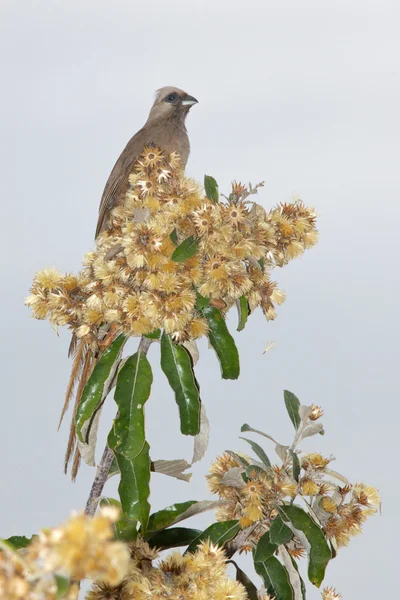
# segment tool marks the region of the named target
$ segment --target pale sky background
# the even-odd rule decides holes
[[[326,583],[336,586],[346,600],[369,600],[395,596],[398,578],[397,541],[399,494],[399,315],[399,226],[400,80],[399,3],[387,0],[228,1],[40,0],[2,0],[0,9],[2,221],[2,393],[0,427],[2,465],[0,535],[27,534],[63,521],[73,509],[83,508],[95,470],[84,465],[75,484],[62,474],[62,466],[68,426],[56,430],[70,369],[67,330],[58,338],[47,322],[34,321],[23,304],[35,272],[47,265],[76,272],[84,253],[92,247],[99,200],[109,172],[129,137],[144,124],[157,87],[178,85],[200,100],[187,121],[193,150],[186,171],[198,179],[211,173],[227,193],[231,179],[266,183],[258,199],[267,208],[297,192],[319,213],[320,244],[273,275],[288,295],[275,323],[267,323],[258,311],[243,332],[235,335],[241,356],[241,378],[236,382],[221,381],[217,360],[204,342],[196,372],[213,430],[207,458],[194,467],[191,485],[158,475],[153,477],[152,506],[156,510],[176,501],[210,498],[203,477],[213,457],[225,449],[249,450],[238,437],[242,422],[249,422],[287,443],[294,433],[283,404],[282,389],[293,390],[305,404],[315,403],[324,405],[326,436],[308,439],[303,448],[336,455],[335,469],[354,479],[377,485],[383,497],[383,515],[367,522],[364,535],[353,540],[328,567]],[[191,457],[191,441],[179,435],[176,405],[159,366],[159,349],[155,344],[149,352],[155,379],[146,417],[153,459]],[[99,447],[100,452],[116,406],[111,396],[103,418]],[[269,354],[261,354],[267,342],[277,342]],[[116,495],[115,481],[106,488],[107,495]],[[204,515],[196,524],[204,527],[212,515]],[[309,599],[321,597],[310,584]],[[237,316],[232,313],[229,322],[234,331]]]

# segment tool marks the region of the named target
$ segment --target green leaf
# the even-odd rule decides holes
[[[293,471],[293,477],[297,483],[299,481],[300,471],[301,470],[300,463],[297,453],[291,450],[290,449],[290,453],[292,457],[293,465],[292,467]]]
[[[272,522],[269,530],[271,543],[278,545],[284,544],[290,540],[293,536],[292,530],[282,521],[281,517],[277,516]]]
[[[236,302],[238,302],[239,320],[237,331],[242,331],[244,328],[248,319],[249,313],[249,305],[247,300],[245,296],[243,296]]]
[[[277,544],[271,542],[270,536],[270,532],[268,531],[262,535],[257,544],[256,548],[254,552],[254,562],[263,562],[269,559],[274,554],[277,549]]]
[[[134,459],[126,459],[122,454],[115,454],[120,471],[121,477],[118,489],[121,502],[124,514],[132,521],[136,520],[140,522],[142,531],[146,533],[150,510],[150,506],[148,499],[150,492],[149,481],[150,483],[150,467],[151,463],[149,455],[149,446],[146,441],[141,452]]]
[[[61,600],[67,596],[70,586],[70,579],[56,574],[54,576],[57,588],[56,593],[56,600]]]
[[[113,426],[114,434],[110,439],[111,447],[115,453],[121,454],[128,459],[133,459],[140,453],[145,443],[144,412],[144,406],[149,397],[153,378],[150,364],[145,354],[140,350],[128,358],[118,375],[114,398],[119,410]]]
[[[83,435],[82,429],[85,423],[91,419],[104,400],[104,394],[113,378],[116,372],[126,338],[124,335],[119,335],[107,349],[103,353],[100,359],[95,366],[91,375],[83,391],[75,416],[76,432],[78,437],[81,442],[85,442]]]
[[[201,533],[201,530],[179,527],[164,529],[151,536],[147,540],[151,546],[163,549],[167,549],[177,547],[186,546],[198,538]]]
[[[300,403],[297,397],[290,391],[284,390],[284,399],[287,411],[292,422],[295,428],[298,429],[301,423],[301,419],[299,413]]]
[[[223,521],[214,523],[206,529],[195,539],[191,543],[185,552],[194,552],[201,541],[208,540],[215,544],[220,546],[234,538],[240,529],[239,521],[235,520]]]
[[[114,476],[115,475],[120,473],[119,467],[115,457],[115,455],[108,474],[107,480]],[[110,438],[111,433],[110,431],[109,436]]]
[[[210,299],[210,298],[205,297],[200,294],[197,291],[196,293],[196,308],[199,310],[201,310],[209,305]]]
[[[236,570],[236,580],[242,584],[246,590],[247,596],[249,600],[258,600],[259,598],[256,587],[243,570],[237,565],[235,561],[232,560],[228,561],[235,566]]]
[[[175,246],[178,246],[178,242],[177,233],[176,229],[174,229],[169,236],[171,240]]]
[[[183,262],[192,257],[196,254],[198,249],[199,239],[194,237],[195,236],[190,236],[178,245],[171,256],[171,260],[175,262]]]
[[[268,467],[271,467],[271,463],[268,457],[262,447],[254,441],[240,436],[240,439],[242,439],[248,442],[252,448],[257,457]]]
[[[137,521],[129,519],[127,516],[122,513],[121,507],[121,503],[117,500],[113,498],[103,497],[100,501],[100,506],[112,506],[118,508],[121,512],[121,516],[114,524],[114,530],[115,538],[124,541],[131,541],[136,540],[137,536]]]
[[[263,272],[264,270],[265,260],[266,259],[262,258],[258,260],[258,262]]]
[[[248,460],[242,456],[232,451],[228,450],[224,451],[237,461],[239,465],[245,468],[249,466],[250,466],[250,464]]]
[[[294,592],[290,582],[288,573],[286,569],[276,557],[273,556],[262,562],[254,562],[255,571],[262,577],[267,592],[277,600],[294,600]]]
[[[279,510],[280,515],[285,522],[290,522],[295,530],[303,532],[310,545],[309,558],[308,575],[311,582],[319,588],[324,578],[326,567],[329,561],[332,557],[331,549],[321,529],[307,513],[299,507],[294,506],[282,506]]]
[[[17,536],[12,536],[6,539],[3,539],[2,542],[3,542],[13,550],[18,550],[27,547],[32,541],[34,536],[30,537],[32,538],[28,538],[25,536],[21,536],[15,535]]]
[[[173,504],[151,515],[149,521],[148,527],[148,531],[151,532],[159,530],[168,527],[175,522],[176,518],[186,511],[190,507],[198,502],[194,500],[185,502]]]
[[[186,435],[197,435],[200,430],[200,412],[201,406],[199,392],[193,372],[192,362],[189,353],[183,346],[173,343],[169,335],[164,332],[161,338],[161,366],[175,394],[175,399],[179,408],[181,432]]]
[[[222,379],[238,379],[240,371],[238,351],[233,338],[229,332],[224,319],[220,311],[214,307],[208,306],[202,311],[208,322],[209,328],[208,336],[210,343],[216,352],[221,366],[222,374]]]
[[[246,469],[245,474],[247,478],[247,479],[244,480],[246,481],[249,479],[253,479],[258,476],[257,475],[264,479],[267,474],[265,469],[264,469],[258,465],[249,465]]]
[[[217,182],[212,176],[205,175],[204,178],[204,187],[207,198],[214,201],[214,202],[218,202],[219,200],[219,190]]]
[[[159,339],[161,335],[161,330],[159,329],[154,330],[154,331],[147,334],[144,334],[144,338],[145,337],[149,339]]]

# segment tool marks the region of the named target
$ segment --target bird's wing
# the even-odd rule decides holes
[[[146,144],[146,132],[143,128],[136,133],[130,140],[118,159],[113,168],[105,186],[101,200],[99,210],[98,220],[95,237],[102,231],[106,223],[106,219],[109,212],[116,204],[120,197],[121,192],[127,184],[129,175],[131,173],[134,164]]]

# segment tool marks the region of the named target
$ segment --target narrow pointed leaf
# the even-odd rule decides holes
[[[129,519],[126,515],[122,513],[121,507],[121,503],[117,500],[113,498],[103,497],[100,501],[100,506],[112,506],[118,508],[121,512],[121,516],[113,525],[115,538],[120,540],[127,541],[134,541],[137,537],[137,521]]]
[[[175,518],[174,523],[175,524],[183,520],[187,519],[191,517],[207,511],[216,509],[226,503],[226,500],[220,500],[210,501],[209,500],[199,501],[187,508],[187,510]]]
[[[161,335],[161,330],[159,329],[157,329],[147,334],[144,334],[144,337],[151,339],[159,339]]]
[[[210,298],[202,296],[197,291],[196,294],[196,308],[199,310],[201,310],[209,305],[210,301]]]
[[[294,596],[294,600],[306,600],[303,594],[304,584],[301,579],[299,572],[295,564],[293,564],[293,560],[287,549],[284,545],[280,545],[278,549],[279,555],[288,574],[290,583],[293,589]]]
[[[272,522],[269,530],[271,543],[278,545],[284,544],[290,540],[293,536],[293,532],[282,520],[278,515]]]
[[[263,479],[264,479],[267,473],[267,472],[266,468],[259,465],[252,464],[247,467],[245,471],[245,476],[246,474],[247,478],[252,479],[257,478],[257,475],[258,476]]]
[[[257,574],[261,576],[268,594],[278,600],[294,600],[294,592],[289,580],[289,576],[286,569],[276,557],[273,556],[262,562],[254,562],[254,566]]]
[[[299,507],[294,506],[283,506],[279,508],[279,513],[284,522],[289,524],[294,532],[297,530],[303,533],[309,545],[309,558],[308,575],[311,582],[319,588],[324,578],[326,567],[329,561],[332,557],[331,549],[322,530],[314,521],[309,514]]]
[[[197,435],[200,430],[200,408],[201,410],[199,391],[195,379],[189,353],[183,346],[173,343],[169,335],[164,332],[161,338],[161,367],[168,379],[169,383],[175,394],[175,398],[179,408],[180,418],[181,432],[186,435]]]
[[[198,503],[194,500],[181,503],[176,503],[165,508],[151,515],[149,521],[148,528],[148,532],[154,532],[158,530],[163,529],[170,526],[176,521],[177,517],[186,511],[191,506]]]
[[[177,233],[176,229],[174,229],[169,236],[171,240],[175,246],[178,246],[178,242]]]
[[[255,429],[246,423],[244,424],[243,424],[241,428],[241,432],[253,432],[261,435],[272,441],[276,444],[277,444],[276,440],[271,436],[260,430]]]
[[[204,187],[207,198],[214,201],[214,202],[218,202],[219,200],[219,190],[217,182],[212,176],[205,175],[204,178]]]
[[[128,459],[134,459],[141,451],[145,443],[144,414],[144,406],[149,397],[153,378],[150,364],[145,354],[139,350],[138,352],[128,358],[118,375],[114,398],[118,408],[118,414],[113,424],[114,435],[111,440],[114,445],[110,446],[116,454],[121,454]]]
[[[240,529],[239,521],[235,520],[229,521],[222,521],[213,524],[206,529],[194,540],[191,543],[187,549],[187,552],[194,552],[201,541],[205,540],[209,540],[213,543],[220,546],[234,538]]]
[[[171,260],[175,262],[183,262],[192,257],[196,254],[198,249],[199,239],[194,237],[195,236],[190,236],[178,245],[171,256]]]
[[[176,459],[174,460],[157,460],[151,462],[151,471],[189,482],[193,473],[183,473],[192,465],[183,459]],[[120,473],[120,470],[117,462],[114,456],[114,458],[107,479],[109,479],[113,476]]]
[[[54,576],[56,584],[56,594],[55,596],[56,600],[61,600],[65,598],[66,598],[70,588],[70,579],[60,575],[56,574]]]
[[[25,536],[21,536],[15,535],[17,536],[12,536],[6,539],[0,540],[8,546],[13,550],[18,550],[24,548],[25,548],[32,542],[33,538],[33,535],[30,539]]]
[[[228,561],[235,566],[236,570],[236,580],[242,584],[247,592],[247,596],[249,600],[259,600],[256,587],[254,584],[242,569],[238,566],[236,562],[232,560]]]
[[[296,396],[290,391],[284,390],[284,399],[287,411],[292,422],[295,428],[298,429],[301,423],[301,419],[299,414],[300,402]]]
[[[304,430],[301,436],[301,439],[305,439],[305,438],[313,436],[317,434],[323,435],[325,434],[323,426],[323,424],[319,422],[320,423],[313,423],[307,426]]]
[[[239,322],[238,324],[237,331],[242,331],[244,328],[248,319],[249,313],[249,305],[247,300],[245,296],[243,296],[237,301],[237,305],[239,316]]]
[[[301,586],[301,591],[303,596],[303,600],[306,600],[306,586],[304,581],[300,575],[298,567],[296,560],[292,557],[290,557],[293,566],[297,571],[299,574]]]
[[[150,512],[150,505],[148,501],[150,490],[149,484],[150,480],[150,467],[149,446],[146,441],[145,444],[139,455],[132,459],[127,459],[122,455],[116,453],[116,458],[120,471],[121,477],[118,489],[123,511],[130,520],[140,521],[142,533],[146,531]]]
[[[92,373],[84,390],[76,412],[75,421],[77,435],[81,442],[85,441],[82,434],[82,428],[85,423],[90,420],[105,398],[112,380],[118,367],[119,362],[124,344],[126,340],[125,336],[119,335],[113,342],[104,352],[94,368]]]
[[[190,463],[183,459],[176,459],[174,460],[156,460],[151,463],[151,470],[157,473],[163,474],[172,477],[185,481],[189,482],[193,473],[184,473],[187,469],[191,467]]]
[[[300,472],[301,468],[299,459],[297,453],[293,451],[289,451],[292,457],[292,461],[293,477],[297,483],[299,480]]]
[[[272,556],[273,556],[277,549],[277,544],[272,543],[270,537],[270,532],[268,531],[262,535],[257,544],[253,557],[255,562],[263,562],[267,560]]]
[[[268,457],[262,447],[254,441],[240,436],[241,438],[249,443],[257,457],[268,467],[271,467],[271,463]]]
[[[240,371],[238,351],[233,338],[229,332],[221,311],[213,307],[209,306],[203,309],[203,314],[208,321],[209,329],[208,338],[218,357],[221,366],[222,376],[223,379],[238,379]]]
[[[228,454],[237,461],[239,465],[245,468],[250,466],[250,464],[247,460],[247,459],[240,455],[234,452],[229,450],[225,450],[225,453]]]
[[[210,424],[206,412],[205,408],[204,403],[201,403],[200,418],[200,431],[194,438],[193,451],[193,455],[191,463],[193,464],[199,461],[203,458],[207,451],[209,442],[210,434]]]
[[[198,538],[201,533],[201,530],[179,527],[171,528],[162,530],[150,536],[147,540],[150,546],[165,549],[186,546]]]

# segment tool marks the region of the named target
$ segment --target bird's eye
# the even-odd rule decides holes
[[[173,93],[172,93],[168,95],[166,99],[167,102],[173,102],[177,97],[177,95]]]

